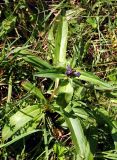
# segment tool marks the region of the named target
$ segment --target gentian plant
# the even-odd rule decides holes
[[[35,97],[36,101],[35,105],[28,105],[23,107],[17,112],[12,115],[6,123],[2,130],[2,143],[0,146],[2,148],[6,147],[32,134],[41,134],[44,143],[45,151],[41,156],[44,158],[49,159],[52,157],[52,153],[56,154],[59,159],[63,160],[67,156],[72,158],[70,159],[85,160],[94,160],[96,152],[96,147],[98,143],[98,136],[97,127],[103,119],[103,124],[108,126],[113,142],[113,147],[117,147],[117,142],[115,136],[115,130],[116,126],[115,121],[110,119],[108,113],[103,109],[96,104],[98,101],[92,104],[90,102],[89,96],[92,92],[96,94],[99,92],[103,92],[105,91],[112,92],[115,88],[108,83],[102,80],[95,75],[91,73],[85,71],[76,65],[76,62],[73,66],[71,59],[65,57],[67,57],[66,53],[67,49],[67,45],[69,34],[68,25],[69,15],[65,15],[63,16],[59,16],[56,21],[52,25],[49,31],[48,36],[48,45],[50,55],[49,60],[51,59],[51,64],[35,55],[27,49],[18,48],[14,49],[11,53],[16,57],[17,61],[19,60],[29,64],[34,68],[34,72],[33,77],[36,83],[34,84],[28,80],[21,81],[21,85],[24,90],[28,92],[29,95]],[[45,81],[49,84],[42,89],[42,85]],[[40,88],[38,83],[38,79],[42,82]],[[40,148],[42,143],[40,139]],[[87,100],[85,96],[88,96]]]

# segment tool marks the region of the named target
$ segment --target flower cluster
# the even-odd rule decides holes
[[[81,75],[79,71],[78,73],[77,71],[72,69],[69,64],[68,66],[67,64],[66,72],[64,73],[68,76],[73,77],[73,76],[78,77]]]

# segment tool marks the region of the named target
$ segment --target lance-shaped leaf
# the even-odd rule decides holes
[[[54,59],[54,64],[60,66],[64,66],[66,62],[66,55],[67,41],[68,29],[68,25],[67,21],[65,17],[61,17],[59,20],[59,21],[56,32],[55,40],[55,44]]]
[[[64,116],[68,126],[70,130],[72,139],[75,146],[76,151],[77,155],[77,160],[93,160],[93,157],[91,152],[90,149],[88,141],[87,141],[82,128],[80,121],[78,118],[74,117],[73,118],[71,117]]]
[[[56,79],[57,78],[62,79],[66,77],[64,74],[50,73],[49,72],[45,73],[39,73],[41,72],[34,74],[34,76],[39,77],[44,77],[52,79]]]
[[[37,67],[37,69],[49,69],[53,68],[50,64],[37,56],[30,54],[32,53],[28,50],[21,50],[19,54],[20,54],[20,55],[26,62],[30,63],[35,67]]]
[[[92,84],[97,85],[95,86],[97,89],[106,90],[113,90],[114,88],[108,83],[100,79],[100,78],[93,74],[88,72],[83,71],[79,71],[81,74],[79,78],[78,79],[86,81],[91,83]]]
[[[63,73],[65,73],[65,69],[63,68],[52,68],[54,69],[50,69],[42,70],[34,74],[34,76],[40,77],[44,77],[48,78],[55,79],[57,78],[62,79],[66,78],[66,75]]]
[[[42,116],[42,114],[41,110],[38,105],[34,105],[32,106],[27,106],[27,107],[22,109],[14,114],[14,115],[10,117],[8,124],[5,125],[2,131],[2,137],[3,141],[7,140],[9,138],[15,133],[23,127],[30,121],[32,121],[32,124],[37,116],[40,117]]]
[[[23,81],[21,84],[23,88],[27,91],[29,91],[29,92],[37,97],[42,100],[46,103],[47,103],[47,101],[42,93],[39,88],[35,87],[33,84],[28,81]]]
[[[18,136],[15,136],[17,137],[12,140],[6,143],[0,144],[0,148],[6,147],[14,143],[15,142],[16,142],[21,139],[29,135],[40,131],[39,129],[35,129],[31,131],[29,131],[27,132]]]

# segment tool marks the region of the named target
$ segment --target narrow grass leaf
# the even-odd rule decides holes
[[[117,160],[117,151],[115,150],[108,150],[110,151],[105,151],[97,154],[96,157],[102,159],[116,160]]]
[[[57,6],[56,4],[55,8],[54,6],[51,12],[46,16],[43,23],[45,23],[50,17],[57,9],[61,8],[61,7],[65,1],[66,0],[61,1]]]

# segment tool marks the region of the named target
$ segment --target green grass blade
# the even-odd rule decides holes
[[[117,150],[110,150],[108,151],[100,152],[95,156],[99,159],[100,157],[100,159],[104,158],[103,159],[116,160],[117,160]]]
[[[44,23],[45,23],[56,10],[60,8],[63,4],[65,0],[62,1],[57,5],[54,7],[53,6],[53,10],[48,14],[44,20],[43,24]]]

